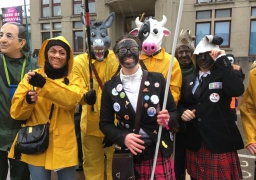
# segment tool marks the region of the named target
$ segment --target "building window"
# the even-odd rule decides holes
[[[82,5],[82,1],[80,0],[73,0],[73,14],[75,15],[76,14],[80,14],[83,10],[81,6]]]
[[[41,6],[41,16],[44,17],[49,17],[50,16],[49,1],[50,0],[42,0],[41,3],[42,3]]]
[[[52,6],[53,16],[61,16],[61,0],[52,0]]]
[[[221,10],[216,10],[215,14],[215,18],[222,18],[231,17],[231,9],[223,9]]]
[[[50,30],[50,23],[45,23],[43,24],[42,25],[42,30]]]
[[[42,42],[43,42],[48,39],[50,38],[50,32],[45,32],[43,33],[42,34]]]
[[[60,30],[61,28],[61,23],[59,22],[55,23],[53,23],[53,29],[56,30]]]
[[[210,34],[211,24],[210,22],[207,22],[203,23],[197,23],[196,26],[196,45],[198,44],[205,35],[209,35]]]
[[[204,36],[212,34],[220,36],[223,38],[223,43],[219,47],[226,48],[230,47],[230,42],[231,22],[231,9],[218,9],[216,10],[202,11],[198,11],[196,14],[196,46]],[[211,16],[214,12],[215,16]],[[213,26],[213,33],[211,26]]]
[[[196,12],[196,19],[210,19],[211,17],[211,11],[200,11]]]
[[[256,16],[256,8],[254,7],[253,7],[251,12],[251,16]]]
[[[53,37],[61,36],[61,32],[57,31],[59,32],[55,31],[57,32],[53,32]]]
[[[225,21],[221,22],[215,22],[215,32],[214,34],[223,38],[223,44],[222,42],[221,47],[230,47],[230,21]]]
[[[95,0],[88,0],[89,9],[89,13],[95,13],[96,12],[95,7]]]
[[[74,52],[83,52],[83,40],[84,42],[83,37],[83,31],[74,31],[73,33],[73,37],[74,41],[73,39],[74,45]]]
[[[250,42],[249,47],[250,45],[249,50],[249,55],[256,55],[256,18],[255,20],[256,12],[256,8],[254,7],[252,7],[251,12],[251,16],[254,16],[252,20],[251,18],[250,31]]]
[[[83,25],[81,21],[76,21],[74,22],[73,23],[73,27],[74,29],[83,28]]]

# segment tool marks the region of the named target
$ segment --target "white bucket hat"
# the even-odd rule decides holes
[[[199,55],[197,54],[202,53],[204,53],[213,49],[219,49],[219,45],[221,45],[223,41],[223,38],[219,36],[207,35],[199,42],[199,43],[196,47],[196,48],[193,54]]]

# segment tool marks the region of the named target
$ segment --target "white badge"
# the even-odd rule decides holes
[[[219,94],[215,93],[212,93],[209,97],[210,101],[215,103],[219,101],[220,97]]]
[[[117,112],[121,111],[120,110],[120,106],[119,103],[115,102],[113,105],[114,110]]]
[[[118,92],[122,91],[123,87],[123,85],[122,84],[118,84],[116,88],[116,89]]]
[[[117,96],[118,94],[117,90],[114,88],[112,90],[112,95]]]
[[[157,95],[152,95],[150,99],[153,104],[158,104],[159,103],[159,99]]]

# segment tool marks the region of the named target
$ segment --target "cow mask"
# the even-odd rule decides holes
[[[138,16],[135,21],[137,28],[134,29],[129,33],[136,36],[138,36],[138,37],[142,43],[142,49],[141,53],[148,55],[152,55],[157,52],[161,49],[161,47],[163,36],[170,36],[170,31],[166,28],[163,26],[166,24],[167,20],[166,16],[163,15],[163,19],[160,22],[155,19],[154,19],[151,17],[147,18],[144,22],[142,22],[138,19],[140,18]]]

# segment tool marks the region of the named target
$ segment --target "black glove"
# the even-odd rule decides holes
[[[28,93],[31,91],[28,91],[26,95],[26,100],[28,104],[32,104],[36,102],[32,102],[31,97]]]
[[[95,104],[96,100],[96,91],[95,90],[91,90],[87,92],[84,96],[84,100],[88,105],[92,105]]]
[[[42,88],[46,82],[45,78],[40,74],[36,72],[35,73],[34,77],[33,75],[32,77],[29,81],[29,85],[30,84],[33,86]]]

